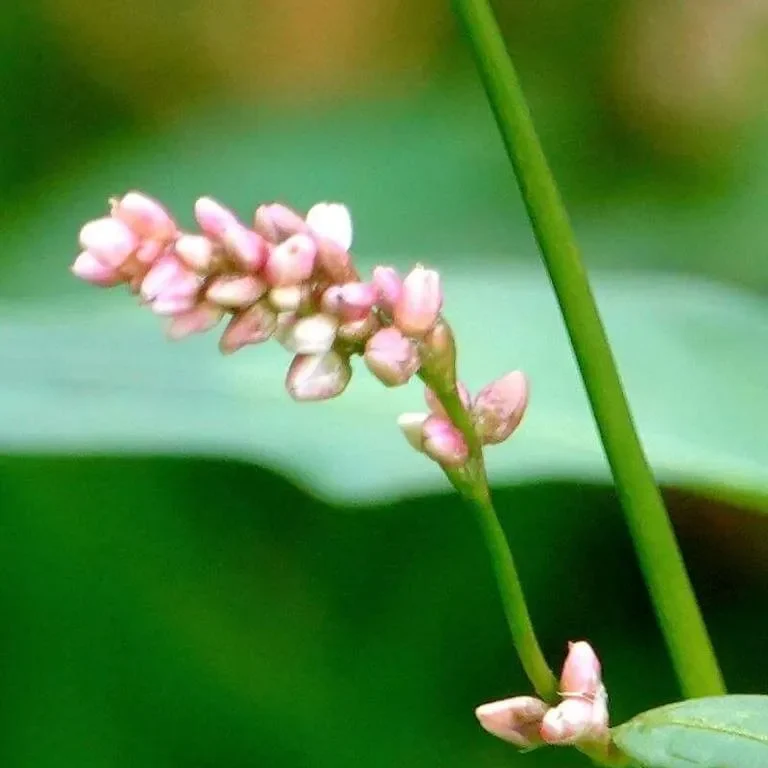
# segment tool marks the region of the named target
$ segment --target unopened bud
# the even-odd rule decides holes
[[[142,193],[133,191],[112,202],[112,215],[126,224],[142,239],[154,240],[164,244],[171,242],[176,237],[177,231],[176,224],[165,208],[156,200]]]
[[[404,278],[402,293],[394,309],[394,320],[396,325],[407,335],[418,337],[424,336],[431,330],[437,321],[442,305],[443,299],[439,272],[418,266]]]
[[[423,430],[424,424],[429,417],[428,414],[418,413],[404,413],[399,416],[397,421],[398,425],[409,444],[417,451],[423,452]]]
[[[425,387],[425,400],[429,408],[432,413],[443,418],[450,418],[432,389]],[[460,380],[456,385],[460,399],[465,408],[469,409],[471,405],[471,396],[468,389]]]
[[[309,293],[306,284],[282,286],[274,287],[269,291],[268,298],[272,306],[279,312],[294,312],[299,309],[307,302]]]
[[[120,268],[137,248],[139,244],[139,237],[123,222],[111,217],[104,217],[86,223],[80,231],[79,240],[81,247],[106,266],[115,269]]]
[[[291,397],[298,401],[314,401],[330,399],[339,395],[343,392],[351,379],[352,371],[349,359],[332,350],[320,355],[297,355],[292,362],[286,378],[286,387]]]
[[[169,254],[160,258],[147,273],[141,284],[141,295],[143,299],[149,302],[160,300],[191,298],[196,294],[202,282],[199,276],[185,268],[175,256]]]
[[[148,239],[139,243],[138,248],[132,258],[144,267],[152,265],[167,249],[167,244],[158,240]]]
[[[465,464],[469,456],[469,450],[462,434],[450,421],[433,415],[428,417],[423,426],[423,452],[444,467],[459,467]]]
[[[359,276],[354,266],[352,257],[349,252],[333,240],[325,237],[315,236],[317,247],[317,267],[328,279],[331,284],[343,284],[359,281]]]
[[[71,267],[72,273],[77,277],[94,285],[105,287],[115,286],[124,280],[118,270],[108,266],[94,256],[88,251],[83,251],[77,257]]]
[[[419,357],[414,343],[395,328],[386,328],[378,331],[366,343],[364,358],[366,365],[373,374],[388,387],[399,386],[406,383],[418,370],[420,363]]]
[[[358,344],[366,342],[378,329],[380,325],[377,319],[373,314],[369,314],[368,316],[362,319],[343,323],[339,325],[337,333],[338,338],[348,342]]]
[[[271,203],[258,206],[254,216],[254,227],[257,232],[272,243],[278,243],[293,235],[307,232],[307,226],[303,218],[295,211],[286,206],[279,203]]]
[[[243,308],[252,304],[260,298],[267,290],[266,282],[252,275],[223,275],[214,279],[208,287],[205,295],[209,301],[222,307],[234,309]]]
[[[174,250],[179,259],[192,270],[202,274],[209,272],[213,266],[216,250],[214,245],[209,238],[203,235],[197,235],[185,234],[178,238],[174,246]]]
[[[589,643],[585,641],[569,642],[569,649],[562,669],[560,681],[561,697],[578,697],[593,700],[602,686],[601,671],[601,666],[597,656]]]
[[[301,355],[317,355],[329,352],[335,340],[338,327],[338,320],[330,315],[316,314],[301,318],[291,325],[283,343],[287,349]]]
[[[219,240],[237,266],[248,272],[255,272],[262,268],[267,259],[268,251],[266,241],[258,234],[237,223],[225,228]]]
[[[484,444],[499,444],[510,436],[522,420],[527,405],[529,388],[525,375],[518,371],[513,371],[483,388],[475,400],[472,411],[478,435]]]
[[[528,696],[520,696],[483,705],[476,709],[475,713],[481,726],[491,734],[522,749],[529,749],[539,745],[543,742],[538,730],[548,709],[547,705],[542,701],[536,698]]]
[[[311,208],[306,217],[306,224],[315,235],[332,241],[346,251],[351,247],[353,236],[352,222],[350,213],[345,205],[337,203],[318,203]]]
[[[302,234],[297,234],[280,244],[272,248],[268,256],[264,270],[265,277],[272,286],[282,286],[298,284],[306,280],[312,275],[317,251],[316,245],[310,237]]]
[[[191,309],[172,318],[167,329],[167,335],[172,340],[180,340],[190,335],[204,332],[212,328],[219,323],[224,313],[221,307],[205,302],[200,302]]]
[[[403,282],[394,268],[386,266],[376,266],[373,271],[372,281],[377,293],[377,304],[387,313],[391,314],[401,297],[403,289]]]
[[[376,301],[376,291],[372,285],[361,282],[353,282],[348,284],[331,286],[322,294],[321,305],[324,311],[337,315],[345,321],[353,321],[362,319],[369,315]]]
[[[204,234],[216,241],[221,241],[227,230],[242,226],[233,212],[210,197],[202,197],[195,202],[194,211],[195,218]]]
[[[573,698],[562,701],[558,706],[551,709],[544,716],[540,729],[540,736],[547,743],[553,745],[569,745],[589,738],[592,727],[592,713],[593,703],[585,699]]]
[[[247,345],[263,343],[273,335],[277,326],[277,316],[265,301],[259,301],[247,309],[237,314],[231,319],[220,340],[219,347],[222,353],[230,354]]]

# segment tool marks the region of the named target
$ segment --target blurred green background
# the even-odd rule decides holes
[[[295,406],[281,390],[287,358],[271,346],[220,359],[210,338],[166,345],[154,320],[120,291],[101,294],[77,283],[68,272],[81,222],[103,214],[108,197],[137,187],[167,202],[188,225],[194,197],[212,193],[247,216],[261,200],[280,199],[303,208],[323,199],[344,200],[354,212],[361,264],[429,262],[445,273],[447,313],[459,336],[461,376],[474,388],[513,367],[528,371],[534,389],[528,417],[515,440],[488,452],[500,512],[521,568],[546,654],[559,666],[568,639],[589,638],[602,656],[615,722],[678,696],[569,350],[498,136],[446,2],[253,0],[104,1],[34,0],[0,8],[0,264],[0,763],[17,768],[141,766],[145,768],[411,766],[581,766],[581,756],[545,750],[524,757],[479,730],[471,711],[476,704],[529,690],[510,647],[490,568],[471,515],[448,490],[437,469],[407,449],[393,424],[398,412],[421,407],[418,386],[385,392],[360,370],[342,399],[326,404]],[[645,443],[665,491],[731,691],[767,692],[768,529],[768,125],[765,118],[768,12],[766,0],[501,0],[496,5],[579,235]]]

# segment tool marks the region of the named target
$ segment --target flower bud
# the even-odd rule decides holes
[[[397,423],[409,444],[417,451],[423,452],[423,428],[426,421],[429,417],[428,414],[418,413],[403,413],[398,418]]]
[[[339,315],[345,320],[351,321],[363,319],[369,315],[376,301],[376,290],[371,284],[360,282],[351,282],[341,286],[339,293]]]
[[[81,247],[106,266],[115,269],[119,268],[139,246],[139,240],[136,234],[123,222],[110,217],[104,217],[86,223],[80,231],[79,238]]]
[[[377,319],[373,314],[370,314],[363,319],[345,322],[338,326],[337,337],[347,342],[358,344],[366,342],[379,328],[379,323]]]
[[[338,320],[330,315],[316,314],[297,319],[290,327],[282,343],[288,350],[301,355],[318,355],[328,352],[332,347],[335,340],[338,326]]]
[[[172,318],[167,329],[167,335],[172,340],[180,340],[190,335],[204,332],[214,327],[221,319],[224,313],[221,307],[205,302],[200,302],[191,309]]]
[[[209,301],[222,307],[234,309],[243,308],[252,304],[266,292],[268,286],[260,279],[252,275],[223,275],[214,279],[207,289],[206,296]]]
[[[592,727],[592,713],[593,703],[585,699],[574,698],[562,701],[558,706],[551,709],[544,715],[540,729],[540,736],[547,743],[553,745],[570,745],[580,741],[589,739]]]
[[[327,277],[329,282],[336,284],[343,284],[358,281],[359,277],[353,263],[352,256],[334,240],[327,238],[316,236],[317,254],[316,260],[318,269]]]
[[[193,298],[197,292],[202,282],[199,276],[185,268],[182,264],[174,255],[169,254],[160,258],[147,273],[141,284],[141,295],[144,300],[151,303],[159,299],[163,301],[170,299]]]
[[[593,700],[602,686],[600,662],[590,644],[586,641],[570,642],[568,653],[562,669],[560,681],[561,697],[578,697]]]
[[[345,251],[351,247],[353,236],[352,222],[350,213],[346,206],[336,203],[318,203],[311,208],[306,217],[306,224],[315,235],[332,241]]]
[[[227,230],[242,226],[234,213],[210,197],[201,197],[194,204],[194,215],[203,233],[215,241],[221,241]]]
[[[174,251],[178,258],[189,268],[201,274],[206,274],[211,270],[214,264],[216,253],[215,246],[208,237],[201,235],[184,234],[177,239],[174,247]]]
[[[372,281],[377,293],[377,302],[381,309],[391,314],[401,297],[403,289],[403,283],[397,272],[394,268],[387,266],[376,266],[373,271]]]
[[[72,273],[77,277],[94,285],[105,287],[110,287],[118,284],[122,282],[123,278],[119,272],[111,267],[107,266],[88,251],[83,251],[77,257],[71,267]]]
[[[395,328],[384,328],[375,333],[366,344],[364,358],[366,365],[373,374],[388,387],[399,386],[406,383],[418,370],[420,363],[419,357],[414,343]]]
[[[176,237],[177,229],[175,222],[164,207],[156,200],[139,192],[131,191],[121,198],[112,201],[112,216],[128,225],[140,238],[157,241],[166,245]]]
[[[272,243],[278,243],[291,236],[308,231],[304,220],[298,213],[286,206],[278,203],[259,205],[254,216],[254,228],[260,235]]]
[[[428,417],[423,426],[423,452],[444,467],[459,467],[465,464],[469,456],[469,450],[462,434],[450,421],[433,415]]]
[[[268,256],[264,270],[265,277],[272,286],[282,286],[298,284],[306,280],[312,275],[317,251],[316,245],[307,235],[297,234],[280,244],[272,248]]]
[[[297,355],[292,362],[286,378],[286,387],[291,397],[298,401],[315,401],[328,399],[341,395],[351,379],[352,371],[349,359],[332,350],[320,355]]]
[[[449,417],[436,395],[431,389],[425,386],[425,400],[431,412],[440,417],[448,419]],[[465,408],[469,409],[471,405],[471,396],[467,388],[460,380],[456,385],[460,399]]]
[[[167,250],[167,244],[158,240],[148,239],[141,242],[132,258],[141,265],[148,268],[151,265]],[[126,269],[125,263],[122,268]]]
[[[266,241],[258,234],[237,223],[225,228],[220,237],[220,241],[237,266],[249,272],[255,272],[262,268],[267,258],[268,250]]]
[[[394,322],[406,335],[421,337],[428,333],[437,322],[442,305],[443,299],[439,272],[417,266],[404,279],[402,293],[394,309]]]
[[[481,726],[491,734],[522,749],[529,749],[540,745],[542,741],[539,731],[542,721],[548,710],[547,704],[536,698],[528,696],[520,696],[483,705],[476,709],[475,713]]]
[[[472,408],[472,412],[478,435],[484,444],[499,444],[510,436],[522,420],[528,402],[528,385],[525,375],[518,371],[513,371],[483,388],[477,397]]]
[[[222,353],[230,354],[249,344],[258,344],[264,342],[273,335],[277,326],[277,316],[265,301],[259,301],[247,309],[233,316],[221,337],[219,347]]]
[[[280,286],[273,288],[269,291],[268,298],[272,306],[279,312],[294,312],[307,303],[309,293],[306,284],[296,285]]]

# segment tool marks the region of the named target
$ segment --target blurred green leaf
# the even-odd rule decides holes
[[[768,696],[732,695],[684,701],[646,712],[614,730],[613,735],[618,746],[631,758],[646,768],[761,768],[768,763]]]
[[[128,296],[104,296],[84,287],[68,300],[0,314],[0,449],[7,451],[116,451],[239,457],[274,467],[321,494],[346,500],[395,497],[446,487],[438,468],[408,448],[394,424],[397,414],[423,405],[419,385],[386,391],[361,367],[344,396],[324,404],[295,404],[281,386],[289,357],[275,342],[222,359],[209,337],[174,346],[164,341],[152,315],[133,306]],[[707,489],[715,495],[750,498],[750,503],[768,509],[768,446],[760,418],[765,392],[764,350],[768,347],[768,306],[754,297],[701,281],[604,275],[596,281],[597,292],[644,441],[659,477],[666,482]],[[517,482],[540,477],[608,479],[607,467],[549,285],[537,269],[476,264],[471,269],[449,266],[445,271],[447,315],[457,331],[461,373],[472,390],[514,367],[529,372],[534,390],[526,422],[512,442],[488,451],[490,473],[495,482]]]

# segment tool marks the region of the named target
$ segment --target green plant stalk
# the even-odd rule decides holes
[[[565,322],[648,588],[684,695],[690,698],[725,693],[723,679],[664,504],[634,427],[630,410],[579,252],[568,216],[537,136],[525,98],[488,0],[454,0],[456,11],[465,28],[488,97],[521,190],[522,195]]]

